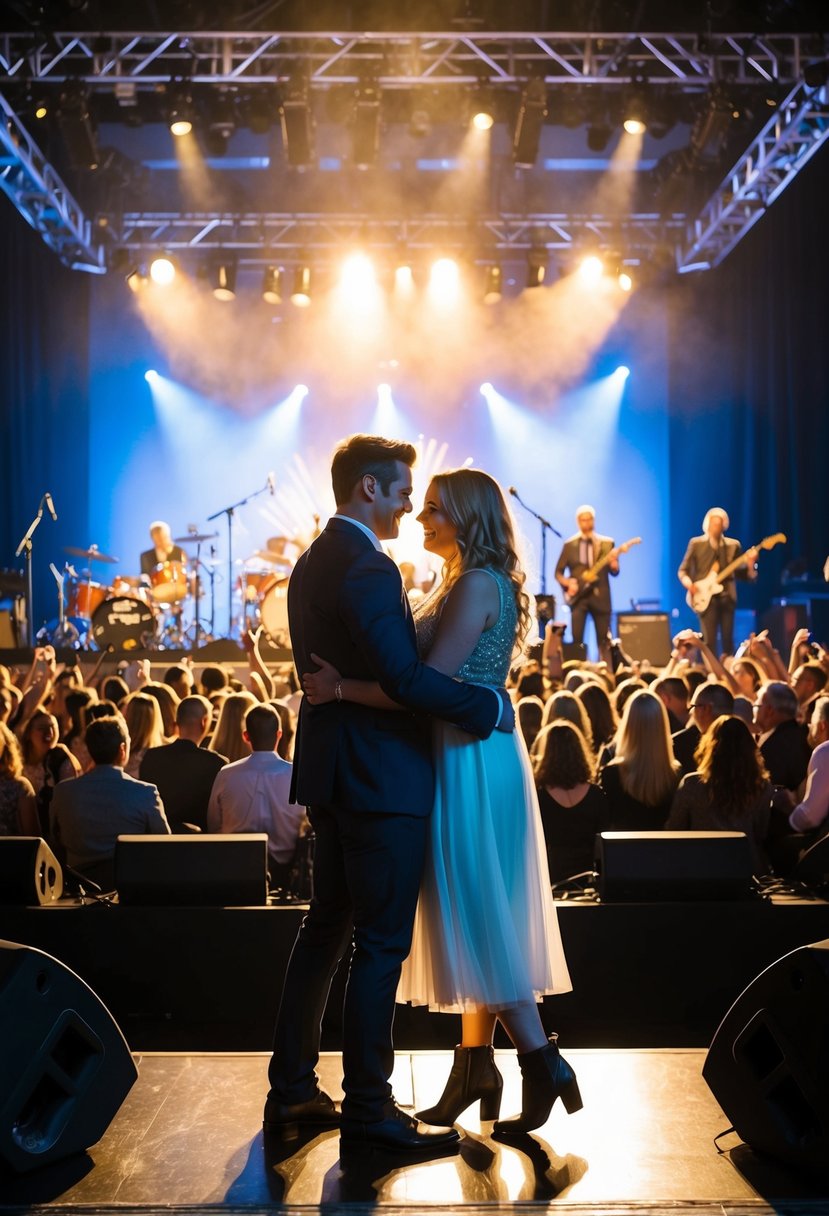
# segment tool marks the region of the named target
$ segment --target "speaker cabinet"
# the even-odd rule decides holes
[[[824,1167],[829,1159],[829,1054],[825,1045],[829,1018],[829,939],[791,951],[766,969],[739,995],[716,1032],[703,1067],[703,1077],[742,1141],[755,1149],[794,1164]]]
[[[61,897],[63,890],[63,878],[61,865],[45,841],[38,837],[0,837],[0,904],[35,905],[43,906],[54,902]]]
[[[669,662],[671,653],[671,633],[668,613],[618,613],[616,619],[616,632],[624,652],[632,659],[639,661],[649,661],[652,667],[663,667]]]
[[[123,835],[118,837],[115,855],[115,885],[122,905],[187,906],[255,906],[267,903],[267,834],[197,834],[161,836]]]
[[[787,873],[787,878],[808,884],[821,885],[829,882],[829,835],[825,835],[812,844],[800,857],[793,868]]]
[[[88,1148],[100,1139],[138,1076],[125,1039],[107,1009],[82,979],[50,955],[26,946],[0,940],[0,1156],[15,1172],[24,1172]]]
[[[753,893],[752,862],[749,840],[742,832],[644,831],[640,832],[602,832],[596,836],[596,866],[600,898],[607,902],[641,902],[671,900],[727,900],[752,897]]]

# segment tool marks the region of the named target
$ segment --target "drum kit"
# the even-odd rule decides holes
[[[67,561],[62,571],[49,565],[57,585],[59,616],[38,633],[38,642],[64,647],[120,651],[198,646],[213,640],[215,562],[200,559],[200,545],[218,535],[193,533],[172,539],[175,545],[195,544],[198,550],[191,568],[179,561],[161,561],[146,576],[116,575],[107,583],[93,578],[92,564],[113,565],[120,559],[104,553],[95,544],[85,547],[65,546],[64,553],[85,562],[80,572]],[[271,538],[267,550],[258,550],[245,560],[234,591],[241,600],[240,630],[255,629],[261,624],[275,646],[288,644],[287,583],[295,560],[284,552],[287,538]],[[210,577],[211,619],[209,625],[199,620],[199,606],[202,596],[200,568]]]

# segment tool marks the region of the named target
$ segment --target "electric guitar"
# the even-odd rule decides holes
[[[625,554],[633,547],[641,543],[641,536],[629,540],[617,547],[613,548],[579,576],[577,580],[580,586],[573,594],[565,590],[564,597],[565,602],[570,608],[591,593],[597,578],[606,565],[621,554]]]
[[[702,578],[696,580],[696,590],[694,594],[689,590],[686,596],[686,602],[698,615],[702,614],[708,607],[712,598],[722,592],[724,580],[742,565],[746,563],[748,554],[744,553],[728,564],[720,571],[715,563],[710,572]],[[781,543],[786,543],[787,539],[786,534],[778,533],[763,539],[755,548],[759,549],[768,550]]]

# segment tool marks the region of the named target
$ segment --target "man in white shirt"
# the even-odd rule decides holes
[[[272,886],[284,886],[306,808],[289,803],[292,765],[280,757],[275,750],[281,735],[281,723],[278,711],[271,705],[263,704],[252,707],[245,716],[244,737],[251,749],[250,756],[225,766],[217,773],[210,796],[207,814],[207,831],[213,833],[266,833],[268,837],[269,871]]]
[[[789,815],[789,824],[794,831],[804,833],[826,829],[829,812],[829,696],[823,695],[815,701],[810,721],[809,740],[814,749],[809,760],[804,798]]]

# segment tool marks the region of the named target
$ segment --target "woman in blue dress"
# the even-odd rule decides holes
[[[522,1112],[517,1118],[496,1122],[497,1133],[525,1132],[544,1124],[558,1096],[570,1113],[582,1106],[575,1074],[544,1031],[537,1003],[544,995],[571,990],[551,892],[544,838],[531,767],[521,732],[495,732],[486,740],[477,739],[444,720],[432,720],[436,784],[429,845],[409,956],[403,967],[397,999],[462,1014],[462,1036],[444,1092],[436,1105],[417,1114],[424,1122],[449,1125],[473,1102],[480,1099],[482,1119],[497,1119],[503,1082],[494,1060],[492,1041],[496,1020],[500,1020],[517,1050],[523,1081]],[[424,529],[424,547],[444,560],[443,580],[414,610],[419,652],[429,666],[469,683],[503,687],[515,651],[529,631],[531,616],[509,511],[498,483],[481,470],[464,468],[436,475],[430,483],[419,519]],[[391,703],[376,683],[345,679],[319,656],[313,656],[321,671],[303,677],[304,690],[314,704],[337,698],[387,708]]]

